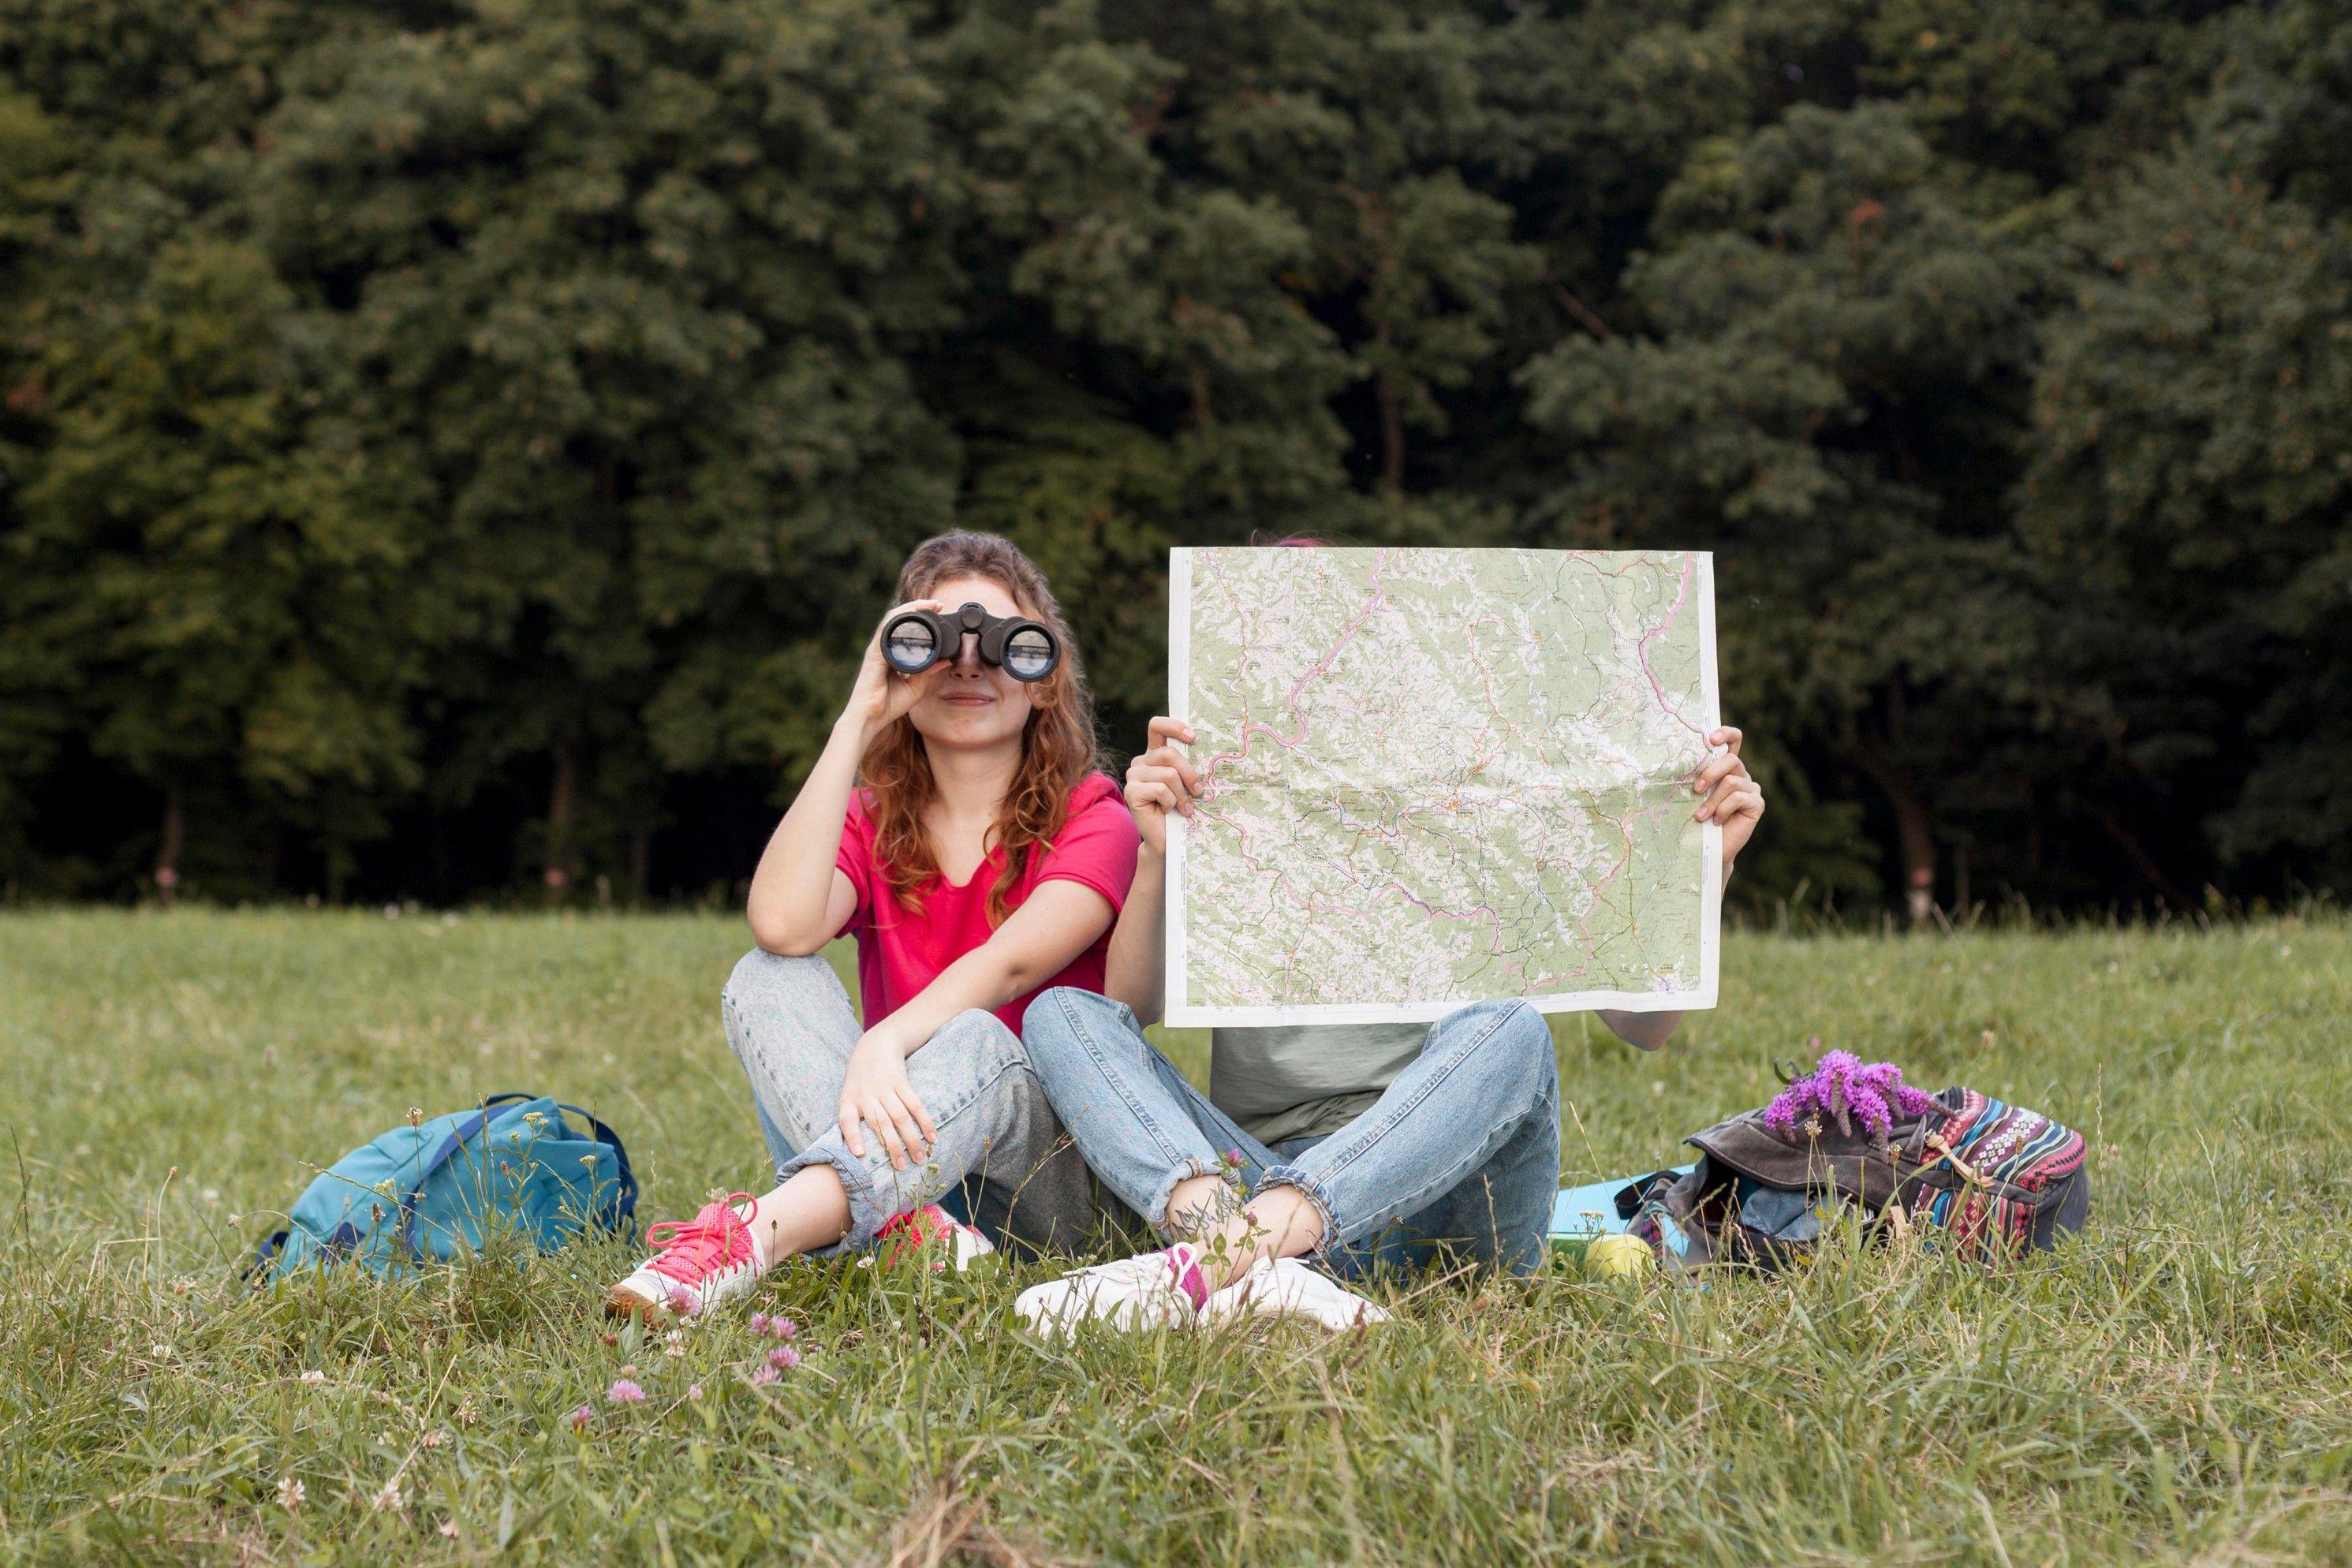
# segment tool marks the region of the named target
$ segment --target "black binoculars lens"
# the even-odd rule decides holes
[[[964,635],[976,636],[980,659],[1026,683],[1042,680],[1051,674],[1059,663],[1058,641],[1045,625],[1021,617],[994,617],[977,603],[967,603],[950,614],[914,609],[893,618],[884,629],[882,646],[886,662],[901,674],[914,676],[943,658],[953,658]]]
[[[884,649],[886,659],[892,667],[904,673],[915,673],[929,667],[937,658],[937,638],[932,627],[910,616],[893,623],[886,638]]]
[[[1056,661],[1056,653],[1052,637],[1042,627],[1032,626],[1014,629],[1004,640],[1002,668],[1023,681],[1038,681],[1050,673]]]

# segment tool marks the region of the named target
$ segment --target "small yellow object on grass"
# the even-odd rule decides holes
[[[1587,1247],[1584,1256],[1584,1271],[1590,1277],[1612,1279],[1646,1279],[1655,1271],[1655,1259],[1647,1243],[1630,1235],[1611,1235],[1595,1237]]]

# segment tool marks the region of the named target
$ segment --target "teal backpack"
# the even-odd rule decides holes
[[[586,1110],[541,1096],[508,1093],[491,1096],[474,1108],[396,1128],[347,1154],[312,1181],[288,1214],[289,1225],[258,1245],[251,1271],[257,1280],[278,1280],[309,1265],[352,1262],[381,1275],[402,1264],[446,1260],[479,1247],[486,1233],[509,1228],[529,1237],[543,1251],[557,1250],[588,1227],[631,1232],[638,1188],[620,1138]],[[568,1110],[588,1123],[593,1137],[581,1137],[563,1118]]]

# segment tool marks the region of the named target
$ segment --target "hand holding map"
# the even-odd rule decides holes
[[[1167,1021],[1179,1026],[1424,1021],[1483,997],[1524,997],[1545,1011],[1712,1007],[1717,989],[1720,828],[1693,820],[1691,784],[1718,722],[1710,557],[1705,554],[1494,550],[1219,549],[1171,552],[1171,714],[1192,728],[1203,793],[1170,836]]]

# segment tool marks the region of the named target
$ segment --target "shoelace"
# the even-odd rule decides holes
[[[698,1283],[717,1268],[750,1258],[750,1231],[733,1205],[750,1201],[749,1194],[738,1193],[707,1206],[690,1222],[660,1222],[647,1228],[646,1241],[659,1250],[648,1266],[656,1273],[684,1283]]]
[[[902,1235],[907,1238],[907,1244],[919,1248],[927,1240],[920,1212],[910,1211],[894,1216],[884,1223],[877,1231],[877,1240]]]

